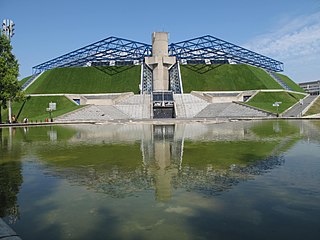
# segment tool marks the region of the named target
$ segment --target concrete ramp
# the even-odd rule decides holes
[[[195,117],[200,118],[247,118],[245,117],[251,118],[268,117],[269,115],[268,113],[254,109],[254,108],[249,107],[235,103],[214,103],[209,105],[196,115]]]
[[[199,112],[209,105],[210,104],[206,101],[202,99],[191,94],[174,94],[175,105],[176,111],[176,118],[192,118],[196,116]]]
[[[308,95],[308,96],[304,98],[304,99],[292,106],[292,107],[282,114],[282,117],[301,117],[303,114],[305,109],[308,108],[309,108],[310,105],[313,104],[314,100],[319,96],[315,95]]]
[[[145,94],[141,95],[134,95],[127,98],[116,103],[114,106],[116,108],[127,115],[129,117],[127,118],[142,119],[150,119],[151,117],[151,98],[149,94]]]
[[[113,106],[107,105],[90,105],[85,107],[84,107],[75,111],[68,113],[59,117],[55,119],[56,122],[67,121],[103,121],[115,119],[127,119],[130,117]]]

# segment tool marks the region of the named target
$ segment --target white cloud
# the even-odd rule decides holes
[[[279,28],[272,32],[257,37],[246,44],[245,47],[252,50],[284,62],[285,66],[289,71],[295,81],[304,81],[317,80],[313,78],[317,78],[320,79],[320,67],[315,67],[314,61],[320,64],[320,12],[319,12],[306,16],[301,16],[284,23]],[[303,69],[299,69],[299,67],[303,67]],[[309,79],[311,77],[314,79]]]

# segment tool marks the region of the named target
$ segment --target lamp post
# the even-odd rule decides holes
[[[2,23],[2,31],[1,31],[3,35],[7,36],[9,40],[9,42],[14,34],[15,26],[15,25],[13,21],[9,19],[4,19]],[[12,116],[12,112],[11,99],[9,99],[8,102],[8,122],[11,123]]]
[[[49,116],[50,122],[53,122],[52,113],[52,112],[56,110],[56,103],[52,102],[49,103],[49,108],[46,108],[46,111],[49,112]]]
[[[277,107],[277,117],[279,117],[279,107],[282,102],[276,102],[272,105],[276,107]]]

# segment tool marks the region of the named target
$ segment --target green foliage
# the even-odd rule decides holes
[[[72,102],[68,98],[61,96],[36,96],[38,97],[33,96],[28,99],[23,107],[20,115],[18,121],[22,121],[25,117],[29,119],[29,121],[43,121],[47,118],[49,118],[49,113],[45,111],[50,102],[56,102],[57,106],[57,110],[52,112],[53,118],[74,110],[75,110],[81,107]],[[14,102],[12,108],[12,114],[17,115],[21,108],[23,104],[22,102]]]
[[[18,100],[23,98],[23,94],[21,91],[21,87],[18,82],[17,78],[19,74],[19,66],[18,62],[15,57],[12,53],[12,47],[9,40],[5,35],[1,35],[0,38],[0,122],[2,121],[1,108],[7,108],[7,104],[8,100]]]
[[[305,93],[305,91],[297,84],[288,77],[284,75],[277,73],[275,74],[278,75],[285,84],[286,82],[286,85],[290,87],[293,91]]]
[[[83,67],[61,68],[49,70],[45,72],[31,85],[26,90],[27,93],[107,93],[130,92],[139,93],[140,73],[140,66],[107,66],[105,67]]]
[[[308,115],[319,114],[320,112],[320,98],[318,98],[309,109],[306,113],[305,115],[308,116]]]
[[[281,92],[260,92],[257,94],[248,102],[246,104],[275,113],[277,113],[277,107],[276,107],[272,105],[276,102],[282,102],[279,106],[278,110],[280,114],[281,113],[299,101],[300,99],[305,97],[305,95],[301,94],[297,94],[283,91]]]
[[[19,81],[19,85],[21,86],[31,78],[33,76],[29,76],[27,77],[26,77]]]
[[[271,77],[266,72],[259,68],[247,65],[242,64],[232,65],[227,64],[223,65],[181,65],[181,72],[184,92],[199,91],[238,91],[245,90],[268,89],[282,89],[282,87]]]

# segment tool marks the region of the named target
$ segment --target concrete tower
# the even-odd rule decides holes
[[[153,91],[169,91],[169,75],[168,68],[176,62],[176,58],[168,56],[168,32],[152,32],[152,57],[146,57],[145,62],[152,68],[153,72]]]

